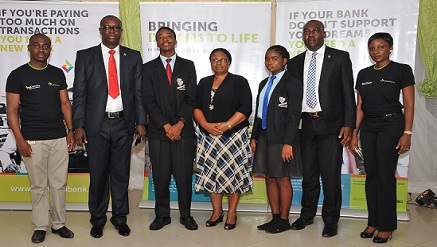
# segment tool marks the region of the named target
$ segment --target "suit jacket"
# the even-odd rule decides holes
[[[353,86],[354,82],[353,79],[352,66],[348,51],[347,52],[335,49],[326,46],[318,90],[320,103],[322,110],[324,119],[330,132],[337,135],[342,127],[348,127],[355,128],[356,119],[355,98]],[[297,78],[303,82],[303,77],[305,53],[301,53],[290,60],[288,64],[288,69],[293,77]]]
[[[88,135],[96,135],[99,131],[105,116],[105,112],[108,94],[108,88],[107,75],[104,64],[101,45],[78,51],[76,56],[75,69],[75,75],[73,91],[73,124],[74,128],[83,127]],[[119,68],[120,86],[123,103],[123,111],[128,133],[133,134],[137,125],[146,123],[146,116],[142,100],[141,79],[141,68],[142,60],[139,52],[120,45],[120,63]]]
[[[292,77],[289,72],[286,71],[272,93],[269,101],[267,113],[267,140],[272,143],[278,143],[294,145],[298,139],[297,138],[297,132],[300,120],[300,116],[302,107],[302,83],[298,80]],[[257,139],[262,129],[262,120],[256,116],[259,107],[259,99],[261,90],[263,89],[269,78],[267,78],[260,82],[256,103],[255,119],[254,122],[251,139]]]
[[[163,126],[168,123],[172,125],[183,119],[185,124],[181,133],[182,138],[194,138],[193,113],[196,102],[196,96],[197,78],[194,63],[190,60],[185,59],[177,56],[175,62],[172,74],[172,81],[171,85],[169,84],[163,63],[159,57],[144,64],[142,70],[143,75],[142,79],[144,100],[145,109],[149,117],[147,129],[148,137],[152,139],[169,140],[166,136]]]

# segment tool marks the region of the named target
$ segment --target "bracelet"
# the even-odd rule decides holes
[[[231,130],[232,129],[232,125],[228,122],[226,122],[228,129]]]
[[[412,131],[404,131],[403,133],[408,135],[412,135]]]

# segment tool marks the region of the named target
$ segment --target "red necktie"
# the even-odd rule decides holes
[[[167,58],[166,61],[167,63],[166,68],[166,72],[168,80],[171,86],[172,82],[172,70],[170,64],[171,60],[172,60],[171,58]]]
[[[109,51],[110,55],[108,65],[108,69],[109,89],[109,95],[114,99],[118,97],[120,93],[119,91],[118,80],[117,70],[116,63],[114,56],[115,51],[114,50],[111,50]]]

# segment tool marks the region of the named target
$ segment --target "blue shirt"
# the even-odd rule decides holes
[[[264,99],[265,92],[268,84],[272,76],[269,76],[267,82],[264,87],[261,91],[259,95],[258,106],[257,117],[261,119],[262,119],[262,114]],[[282,71],[275,75],[276,77],[273,82],[272,87],[269,93],[268,98],[270,100],[271,95],[277,85],[285,72],[285,70]]]

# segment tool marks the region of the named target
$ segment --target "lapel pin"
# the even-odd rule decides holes
[[[123,53],[124,56],[126,56],[126,53]]]
[[[331,58],[331,55],[328,55],[328,58]]]

